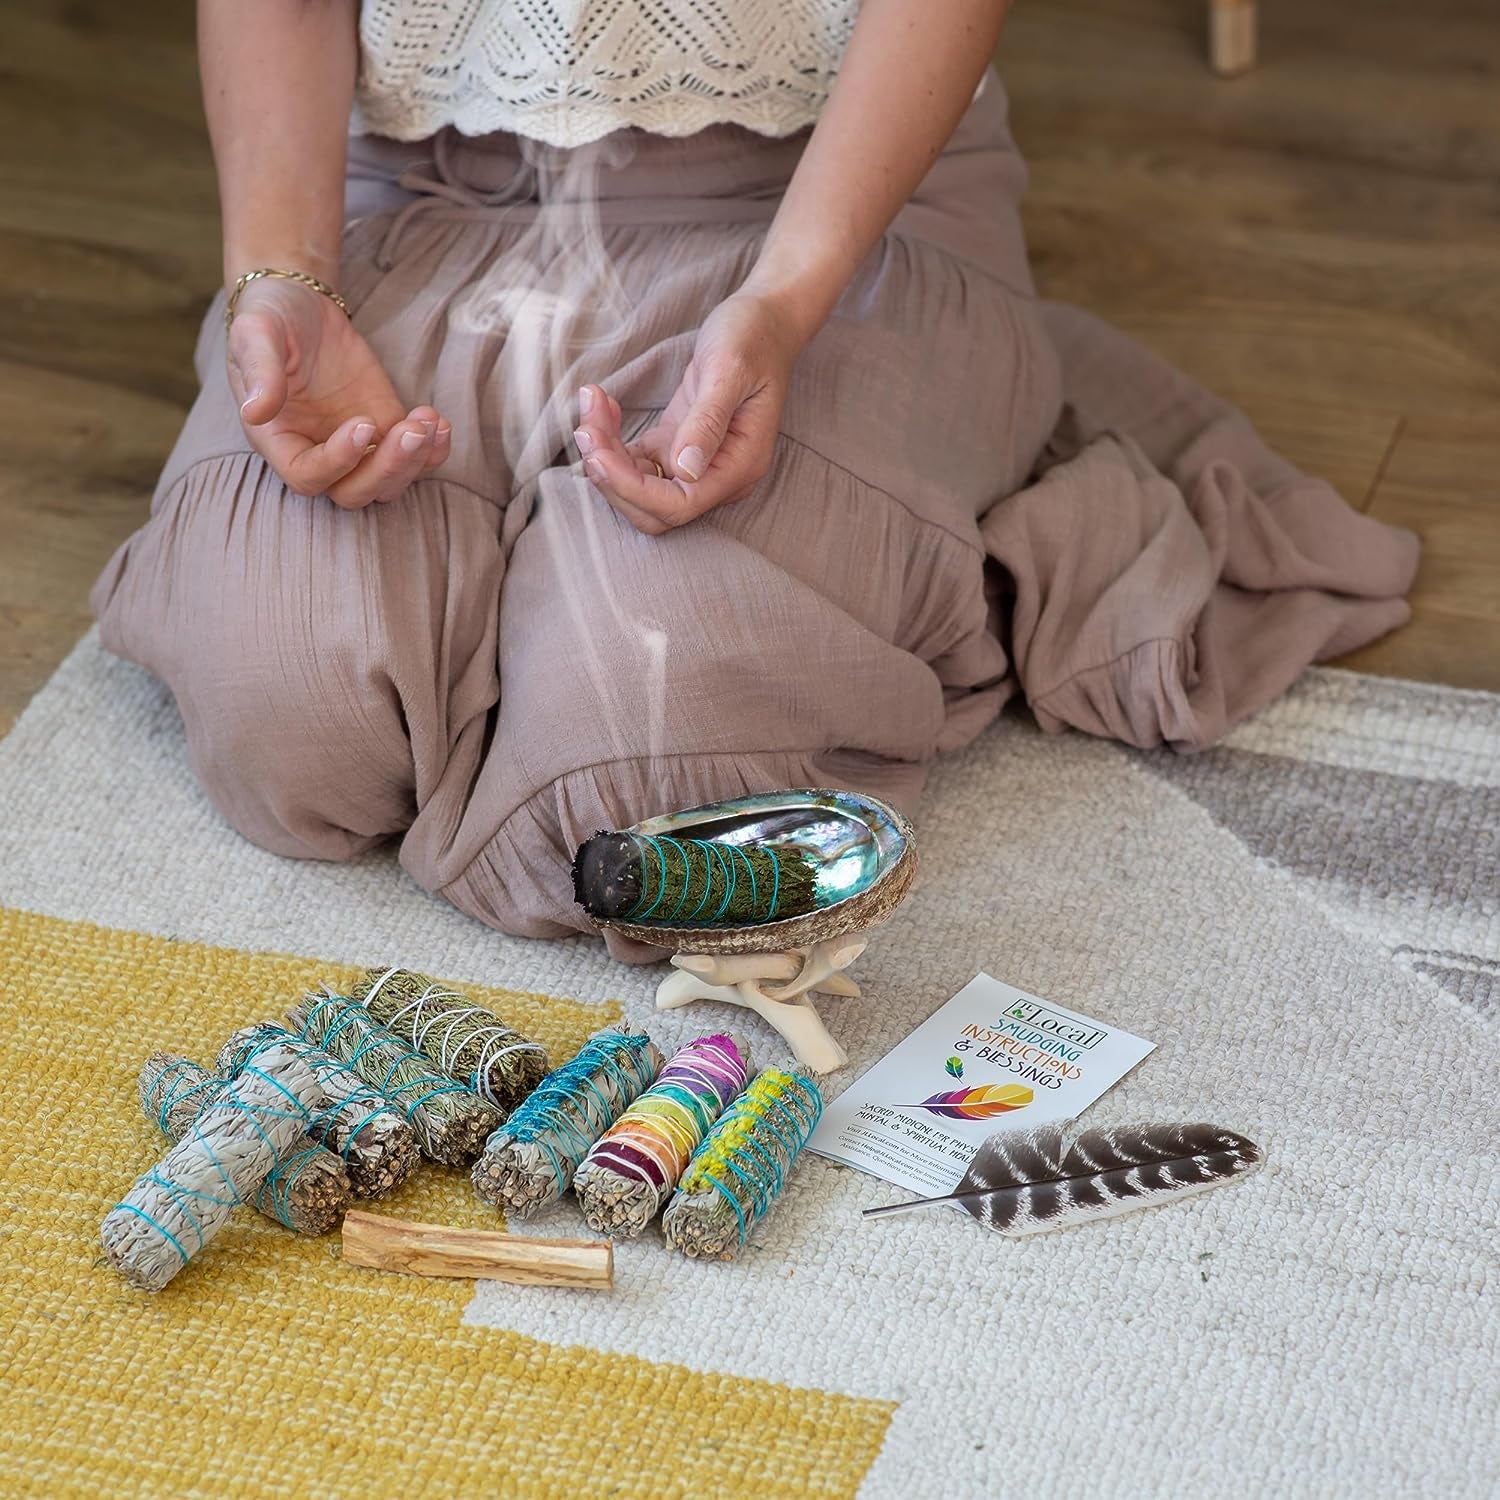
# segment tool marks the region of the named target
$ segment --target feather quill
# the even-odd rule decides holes
[[[995,1133],[983,1143],[954,1193],[865,1210],[867,1219],[940,1203],[955,1203],[988,1228],[1005,1235],[1019,1236],[1119,1215],[1155,1206],[1226,1183],[1255,1170],[1264,1158],[1259,1147],[1242,1135],[1207,1123],[1129,1125],[1085,1130],[1067,1147],[1061,1126]]]

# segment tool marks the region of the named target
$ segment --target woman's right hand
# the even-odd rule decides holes
[[[306,496],[325,494],[340,507],[355,508],[398,498],[412,482],[442,463],[450,455],[451,425],[430,405],[405,410],[377,357],[336,304],[323,294],[286,278],[262,278],[248,284],[241,294],[227,338],[228,376],[249,442],[293,491]]]

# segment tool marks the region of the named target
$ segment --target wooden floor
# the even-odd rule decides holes
[[[1419,529],[1426,543],[1412,626],[1347,661],[1360,669],[1500,690],[1500,60],[1494,0],[1308,0],[1262,7],[1261,66],[1250,76],[1224,82],[1204,68],[1202,0],[1033,0],[1016,8],[1000,52],[1018,138],[1033,167],[1026,219],[1041,287],[1112,319],[1244,407],[1276,446],[1372,514]],[[0,707],[2,731],[89,623],[86,588],[118,540],[137,525],[195,386],[191,360],[196,325],[218,275],[214,186],[196,92],[190,0],[131,7],[112,0],[0,0],[6,59],[0,96]]]

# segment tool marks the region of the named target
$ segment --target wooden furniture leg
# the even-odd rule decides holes
[[[1209,0],[1209,48],[1211,67],[1220,76],[1231,76],[1249,70],[1255,64],[1257,41],[1257,0]]]

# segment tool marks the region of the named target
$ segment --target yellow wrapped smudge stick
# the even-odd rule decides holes
[[[763,1069],[717,1122],[693,1156],[662,1218],[668,1243],[690,1257],[735,1258],[749,1234],[781,1194],[790,1171],[822,1114],[822,1095],[806,1070]]]

